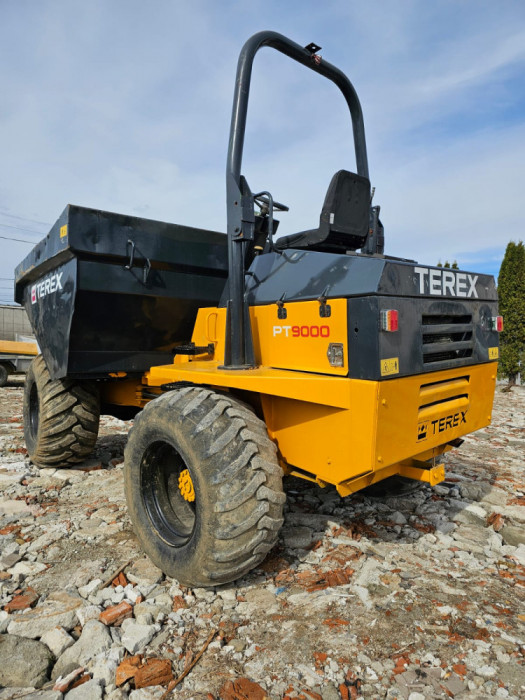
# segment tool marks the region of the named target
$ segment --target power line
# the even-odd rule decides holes
[[[0,277],[0,280],[5,281],[10,281],[15,279],[13,278],[12,278]]]
[[[10,225],[3,223],[0,222],[0,226],[27,232],[37,235],[44,235],[44,232],[36,231],[21,227]]]
[[[27,243],[33,245],[34,245],[38,242],[32,241],[10,237],[0,235],[0,238],[5,240],[21,242]]]
[[[15,219],[43,225],[46,226],[51,226],[51,224],[47,222],[45,222],[34,220],[28,218],[10,214],[4,212],[0,212],[0,216],[4,216]]]

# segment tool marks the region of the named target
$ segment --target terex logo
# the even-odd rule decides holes
[[[56,273],[41,281],[32,286],[31,291],[31,300],[32,304],[35,304],[37,300],[57,291],[63,289],[61,282],[61,278],[64,272]]]
[[[476,289],[477,275],[471,275],[467,273],[459,273],[446,269],[432,269],[420,267],[415,267],[414,271],[419,277],[419,293],[424,294],[426,290],[432,295],[467,297],[473,297],[478,298],[478,294]]]
[[[417,429],[417,440],[418,442],[426,440],[430,433],[434,435],[444,432],[450,429],[455,428],[462,424],[467,422],[466,417],[467,411],[460,411],[442,418],[423,422],[418,424]]]
[[[461,411],[457,413],[447,416],[443,418],[430,421],[433,428],[433,434],[440,433],[452,428],[457,427],[463,423],[466,423],[466,411]]]

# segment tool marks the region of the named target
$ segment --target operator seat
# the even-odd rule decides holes
[[[345,170],[340,170],[332,177],[325,199],[321,214],[318,228],[304,231],[282,237],[275,242],[275,249],[282,250],[290,248],[308,249],[323,252],[341,253],[350,250],[357,250],[364,245],[369,231],[371,198],[370,181],[366,178]]]

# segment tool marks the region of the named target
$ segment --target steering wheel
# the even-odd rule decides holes
[[[254,195],[254,201],[261,207],[261,213],[268,213],[270,206],[270,200],[268,197],[261,195]],[[289,207],[273,200],[273,210],[285,212],[289,211]]]

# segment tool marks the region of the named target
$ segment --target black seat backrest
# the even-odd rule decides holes
[[[357,250],[363,246],[368,235],[371,199],[370,183],[368,179],[345,170],[340,170],[333,176],[328,189],[320,216],[319,228],[298,233],[283,237],[276,241],[276,248],[306,248],[326,252],[343,252],[349,250]]]
[[[357,249],[363,245],[367,235],[369,226],[370,204],[370,183],[368,179],[345,170],[340,170],[333,177],[328,188],[320,218],[320,229],[328,235],[322,239],[328,244],[340,244],[348,249]]]

